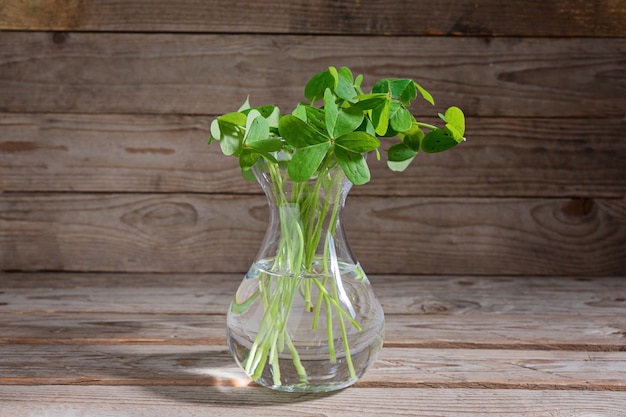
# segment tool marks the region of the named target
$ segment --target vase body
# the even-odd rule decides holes
[[[227,316],[227,336],[229,347],[236,361],[255,382],[273,389],[292,392],[324,392],[344,388],[356,382],[374,361],[383,344],[384,330],[384,314],[365,273],[350,251],[342,225],[341,213],[351,185],[340,167],[325,163],[309,182],[292,182],[281,164],[261,160],[252,169],[267,196],[270,210],[270,222],[258,255],[242,281],[231,303]]]

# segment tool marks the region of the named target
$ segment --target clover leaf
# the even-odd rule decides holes
[[[282,117],[279,124],[279,132],[282,138],[289,144],[295,148],[300,148],[325,142],[330,142],[330,138],[320,131],[310,124],[293,115],[287,115]]]
[[[362,185],[370,181],[370,171],[365,159],[361,153],[349,151],[337,146],[335,152],[338,162],[349,180],[355,185]]]
[[[397,101],[391,101],[390,106],[389,115],[390,125],[392,129],[398,132],[402,132],[410,129],[412,125],[413,117],[406,107],[401,102]]]
[[[319,167],[330,147],[330,142],[322,142],[297,149],[288,166],[288,172],[289,176],[293,181],[300,182],[306,181],[312,178]]]
[[[459,142],[455,140],[453,136],[447,131],[443,129],[434,129],[426,135],[422,141],[422,148],[425,152],[430,153],[435,153],[444,151],[456,146]]]
[[[353,131],[360,126],[364,118],[363,112],[357,108],[353,107],[343,108],[338,106],[330,89],[326,89],[324,96],[324,106],[325,122],[328,135],[332,138],[336,138],[345,134]]]
[[[454,106],[447,109],[444,115],[439,115],[446,123],[445,127],[450,133],[454,139],[458,142],[465,140],[463,136],[465,132],[465,120],[463,112],[457,107]]]

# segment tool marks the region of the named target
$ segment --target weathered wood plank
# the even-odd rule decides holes
[[[387,275],[370,274],[369,279],[387,314],[415,316],[458,315],[515,315],[536,317],[539,313],[547,315],[567,316],[574,310],[581,315],[599,317],[615,316],[615,324],[623,320],[626,307],[626,280],[623,276],[609,277],[539,277],[473,276]],[[243,278],[243,274],[208,274],[162,273],[154,274],[104,273],[43,273],[1,272],[0,308],[6,313],[28,314],[35,313],[108,313],[218,315],[224,314],[233,295]]]
[[[210,415],[217,417],[231,416],[236,412],[263,417],[301,416],[306,417],[322,416],[343,417],[353,417],[358,409],[358,415],[365,417],[379,417],[385,415],[424,417],[445,415],[446,417],[489,416],[506,417],[510,416],[541,417],[548,415],[555,417],[622,417],[626,393],[605,391],[599,392],[582,391],[461,389],[418,389],[352,388],[331,395],[291,394],[272,392],[260,387],[186,387],[166,386],[144,387],[122,386],[82,386],[0,386],[0,398],[3,403],[3,410],[10,415],[30,417],[46,415],[130,415],[137,417],[150,417],[156,415],[183,415],[191,417]]]
[[[517,275],[521,272],[527,275],[626,275],[626,200],[534,199],[468,199],[460,204],[451,199],[374,198],[368,208],[363,200],[354,200],[346,211],[346,224],[353,237],[353,248],[366,267],[371,266],[374,272],[392,273],[457,274]],[[384,256],[391,252],[392,257]]]
[[[330,65],[346,65],[365,75],[365,88],[379,78],[392,76],[416,78],[437,98],[439,106],[459,105],[471,116],[578,117],[622,117],[626,101],[620,76],[625,72],[626,39],[578,39],[437,37],[285,36],[154,34],[72,33],[60,39],[46,33],[4,32],[0,38],[0,87],[3,95],[0,112],[24,112],[218,114],[238,108],[249,93],[253,104],[275,103],[288,112],[302,99],[303,84],[314,74]],[[435,114],[425,105],[417,109],[417,113]]]
[[[626,275],[626,200],[590,199],[515,199],[360,197],[354,196],[349,199],[344,218],[354,253],[369,273],[513,275]],[[201,195],[175,194],[153,195],[118,194],[49,194],[6,193],[0,201],[0,270],[51,270],[145,272],[242,272],[248,269],[260,244],[267,224],[267,209],[263,196]]]
[[[455,349],[500,349],[597,352],[626,352],[626,321],[621,316],[599,315],[592,313],[577,317],[571,315],[548,313],[544,314],[478,313],[455,314],[451,313],[400,315],[393,308],[387,309],[385,347]],[[29,345],[46,344],[74,345],[95,344],[148,344],[226,346],[225,328],[226,324],[225,307],[220,304],[222,314],[189,313],[185,314],[85,312],[16,312],[3,310],[1,344]]]
[[[452,388],[533,389],[626,390],[626,352],[560,352],[505,350],[384,348],[375,364],[358,385],[362,387],[391,387],[416,388],[429,387]],[[248,385],[250,381],[235,363],[226,346],[134,345],[21,345],[0,345],[0,385],[44,385],[81,383],[91,385],[141,385],[145,386],[164,385],[210,386],[224,384],[218,375],[231,375],[233,386]]]
[[[218,146],[206,146],[211,118],[204,116],[177,116],[22,114],[0,113],[0,190],[12,191],[179,192],[261,193],[260,186],[241,179],[237,160],[222,156]],[[351,192],[356,195],[485,196],[538,196],[623,197],[626,189],[626,140],[619,140],[626,126],[625,119],[516,119],[472,118],[467,121],[469,141],[453,151],[441,154],[421,155],[405,173],[392,173],[383,161],[370,160],[373,180],[365,187],[357,187]]]
[[[527,36],[626,36],[623,22],[626,18],[626,11],[619,1],[604,0],[591,2],[520,0],[511,0],[504,4],[496,0],[473,0],[428,2],[423,0],[399,3],[390,0],[371,2],[350,1],[334,2],[315,0],[288,2],[271,1],[235,3],[223,0],[185,1],[132,1],[108,0],[68,1],[48,0],[35,3],[25,2],[6,2],[0,6],[0,29],[27,30],[55,30],[193,32],[348,34],[421,35],[452,35]]]
[[[386,346],[432,348],[536,349],[592,351],[622,351],[626,349],[626,281],[622,278],[566,278],[531,277],[517,278],[488,277],[370,276],[371,281],[387,315]],[[1,275],[0,309],[2,313],[0,343],[35,344],[148,343],[192,345],[225,344],[225,313],[242,275],[128,274],[47,274],[11,273]]]

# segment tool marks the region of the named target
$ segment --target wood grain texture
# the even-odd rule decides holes
[[[335,1],[113,0],[0,0],[0,413],[1,417],[82,416],[303,416],[307,417],[434,416],[623,417],[626,400],[626,124],[626,9],[623,0],[547,0]],[[257,184],[241,181],[237,163],[205,145],[212,116],[236,109],[249,93],[253,104],[275,103],[288,113],[301,98],[304,82],[329,65],[350,67],[365,75],[365,88],[384,76],[415,78],[435,96],[438,106],[413,106],[414,114],[429,121],[450,105],[460,105],[468,116],[467,142],[454,151],[419,159],[407,173],[395,175],[373,160],[373,182],[352,192],[343,218],[353,251],[365,268],[386,313],[386,341],[377,363],[355,387],[329,395],[280,394],[251,384],[229,355],[224,331],[227,307],[265,232],[268,208]]]
[[[560,277],[464,277],[371,275],[370,279],[386,313],[386,347],[457,349],[487,349],[573,351],[626,351],[626,281],[619,277],[588,278]],[[6,273],[1,276],[0,308],[2,329],[0,344],[153,344],[210,346],[225,345],[225,316],[229,303],[242,278],[242,274],[134,274]]]
[[[383,348],[376,363],[356,387],[422,388],[427,387],[450,388],[530,389],[561,389],[626,391],[626,352],[565,352],[505,350],[447,349]],[[162,385],[213,386],[225,383],[215,375],[230,375],[236,385],[248,385],[249,380],[233,361],[227,346],[135,345],[122,344],[118,345],[0,345],[0,385],[68,385],[72,384],[105,385],[131,385],[154,386]]]
[[[624,275],[626,271],[626,199],[520,199],[385,197],[350,197],[344,213],[344,220],[353,251],[369,273],[420,274],[534,275]],[[183,194],[50,194],[6,193],[0,201],[0,269],[159,272],[245,272],[253,260],[267,226],[267,209],[264,196],[250,196]]]
[[[138,417],[148,417],[157,414],[197,417],[208,415],[219,417],[231,416],[239,412],[250,412],[259,417],[290,417],[296,415],[306,417],[330,416],[335,417],[353,417],[356,409],[361,417],[378,417],[392,413],[397,416],[427,417],[436,416],[459,417],[492,415],[502,417],[524,416],[529,417],[585,417],[589,416],[622,417],[626,392],[594,392],[539,390],[421,389],[355,388],[339,392],[333,395],[290,394],[271,392],[259,387],[228,387],[229,381],[225,381],[224,386],[212,387],[187,387],[167,386],[145,387],[121,386],[0,386],[0,398],[3,402],[3,410],[10,414],[31,417],[43,415],[67,415],[66,413],[90,415],[114,415],[122,413]]]
[[[486,415],[522,415],[619,416],[626,392],[625,309],[626,281],[620,278],[528,277],[447,277],[384,276],[372,277],[387,314],[387,342],[374,366],[355,387],[330,395],[284,395],[254,386],[235,365],[218,330],[223,333],[224,315],[205,313],[225,304],[240,275],[170,274],[3,273],[0,295],[0,398],[3,412],[22,416],[82,414],[95,415],[157,413],[193,415],[226,415],[254,410],[254,415],[352,415],[355,406],[362,415]]]
[[[237,159],[224,157],[217,145],[207,146],[211,116],[26,114],[0,113],[0,191],[139,192],[261,193],[260,186],[241,179]],[[352,195],[531,197],[577,196],[623,198],[626,191],[626,141],[621,138],[626,125],[625,119],[558,119],[470,118],[467,122],[469,140],[453,151],[440,154],[420,155],[405,173],[392,173],[383,160],[379,163],[371,156],[372,181],[366,186],[353,188]]]
[[[415,110],[418,114],[432,115],[450,105],[459,105],[470,116],[503,117],[623,117],[626,100],[622,75],[626,69],[626,38],[586,39],[434,37],[286,36],[96,33],[71,33],[60,40],[48,33],[4,32],[0,38],[0,88],[3,93],[0,112],[211,114],[221,114],[238,108],[249,93],[253,104],[275,103],[288,113],[302,98],[303,85],[314,74],[330,65],[346,65],[365,75],[365,88],[383,76],[415,78],[437,98],[438,108],[430,109],[426,103]]]
[[[473,0],[428,2],[423,0],[395,2],[389,0],[376,2],[312,0],[281,2],[273,0],[254,2],[215,0],[201,1],[135,1],[105,0],[71,1],[46,0],[35,2],[3,2],[0,6],[0,29],[25,30],[54,30],[190,32],[348,34],[422,35],[553,36],[625,36],[626,31],[623,25],[626,15],[624,6],[618,0],[604,0],[591,2],[577,1],[565,1],[511,0],[504,4],[495,0]]]
[[[386,311],[388,328],[385,347],[374,367],[358,387],[473,389],[592,390],[626,391],[625,310],[626,283],[620,278],[530,278],[526,280],[501,277],[401,277],[381,276],[375,277],[376,290]],[[3,288],[0,298],[2,336],[0,340],[0,385],[52,385],[57,384],[155,386],[246,386],[249,382],[230,358],[224,337],[224,312],[210,313],[226,305],[239,276],[226,275],[102,274],[41,274],[11,273],[2,275]],[[601,335],[611,327],[612,338]],[[567,313],[577,308],[577,318]],[[522,323],[523,332],[514,329]]]
[[[626,297],[626,281],[620,277],[595,277],[573,276],[569,277],[531,276],[521,278],[501,275],[497,276],[382,275],[370,274],[370,280],[386,314],[425,318],[432,315],[456,316],[461,315],[512,315],[536,317],[541,314],[567,317],[574,308],[585,317],[614,317],[616,325],[625,319]],[[243,274],[208,274],[162,273],[142,274],[120,273],[87,273],[57,272],[49,273],[5,272],[0,275],[2,286],[0,300],[2,312],[14,314],[66,313],[70,315],[84,313],[196,315],[224,315],[231,299],[243,278]]]
[[[445,311],[453,306],[448,300],[422,302],[427,307],[443,310],[438,313],[395,314],[393,308],[387,309],[386,337],[385,348],[518,350],[534,350],[568,352],[626,352],[626,323],[615,299],[620,297],[606,297],[602,304],[612,304],[621,316],[599,315],[603,311],[591,312],[583,317],[575,317],[571,314],[548,313],[544,314],[497,312],[473,312],[461,313]],[[218,308],[220,314],[210,314],[211,308],[190,303],[197,311],[189,313],[170,313],[102,312],[92,305],[92,311],[69,312],[65,303],[63,312],[52,311],[48,312],[3,309],[1,345],[78,345],[107,344],[194,346],[225,346],[227,342],[225,334],[227,298],[223,298]],[[379,292],[384,301],[385,292]],[[560,305],[564,309],[572,306]]]

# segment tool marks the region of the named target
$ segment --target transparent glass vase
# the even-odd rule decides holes
[[[384,330],[384,313],[365,273],[350,251],[342,225],[341,215],[351,184],[342,170],[332,161],[324,161],[316,175],[307,182],[292,182],[282,164],[260,160],[252,169],[267,196],[270,210],[270,222],[263,242],[256,259],[243,279],[231,303],[227,316],[227,336],[229,347],[236,361],[255,382],[273,389],[291,392],[323,392],[341,389],[354,384],[375,360],[383,344]]]

